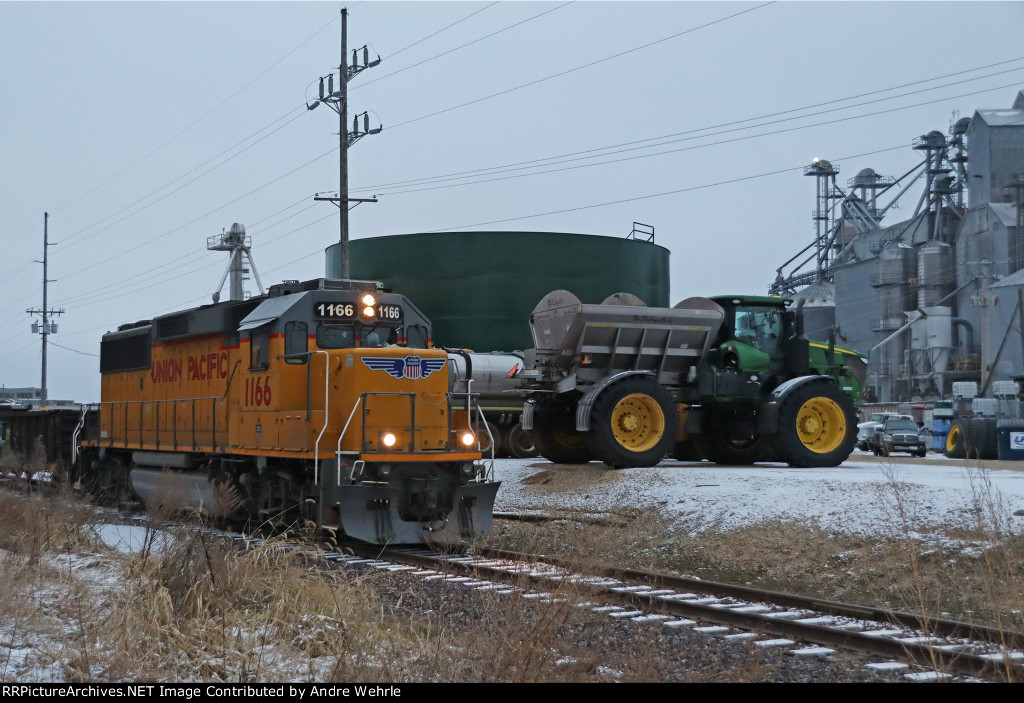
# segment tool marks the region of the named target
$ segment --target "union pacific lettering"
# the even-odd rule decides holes
[[[182,379],[183,368],[187,370],[187,378],[191,381],[219,378],[226,378],[228,374],[228,354],[226,350],[214,353],[188,356],[184,364],[181,359],[167,359],[154,361],[151,370],[151,379],[153,383],[174,382]]]

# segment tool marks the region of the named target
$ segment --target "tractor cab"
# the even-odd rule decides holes
[[[788,299],[764,296],[718,296],[710,299],[723,308],[725,315],[709,357],[711,364],[721,372],[737,371],[742,374],[747,383],[756,375],[758,388],[767,390],[794,376],[806,374],[807,344],[798,323],[798,311],[787,309]]]

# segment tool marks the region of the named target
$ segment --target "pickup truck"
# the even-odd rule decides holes
[[[887,420],[880,428],[875,430],[875,435],[872,441],[873,445],[873,453],[877,456],[888,456],[895,452],[905,452],[914,456],[923,457],[928,453],[925,438],[921,435],[919,426],[911,419],[894,419]]]
[[[875,436],[876,430],[881,428],[884,423],[890,419],[898,419],[912,421],[912,417],[910,415],[887,412],[872,413],[869,421],[857,424],[858,431],[856,447],[864,451],[872,451],[874,447],[873,441]]]

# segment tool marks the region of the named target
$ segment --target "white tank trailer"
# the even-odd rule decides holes
[[[485,455],[506,456],[525,458],[538,456],[530,433],[522,428],[523,397],[515,391],[520,385],[519,373],[523,370],[523,352],[500,352],[479,353],[466,350],[447,349],[449,361],[449,391],[452,395],[452,410],[465,410],[469,393],[479,398],[473,405],[480,410],[473,420],[473,427]]]

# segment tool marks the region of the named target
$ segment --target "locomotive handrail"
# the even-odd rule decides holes
[[[363,402],[363,395],[360,395],[353,406],[352,410],[339,436],[335,454],[337,467],[337,481],[340,486],[341,464],[341,453],[340,446],[343,438],[359,405]],[[353,473],[355,469],[355,462],[353,465]]]
[[[71,463],[73,464],[77,461],[78,455],[78,439],[85,425],[87,414],[90,408],[98,407],[99,404],[94,403],[90,404],[85,404],[82,406],[81,415],[73,433],[71,451]]]
[[[193,422],[193,435],[192,448],[196,449],[195,432],[195,402],[204,400],[221,401],[226,399],[230,390],[234,376],[241,361],[236,360],[222,395],[186,398],[174,398],[139,400],[102,401],[88,406],[102,409],[102,405],[115,406],[124,406],[125,410],[124,446],[128,447],[128,406],[138,403],[140,412],[139,425],[139,446],[143,446],[143,437],[144,425],[142,416],[144,404],[155,404],[157,413],[155,430],[156,434],[155,444],[158,449],[160,445],[159,408],[161,403],[179,403],[190,402],[192,406]],[[173,443],[174,449],[178,449],[177,434],[177,405],[174,405],[174,414]],[[216,404],[212,406],[214,421],[212,427],[211,445],[216,446]],[[99,423],[102,430],[102,416]],[[109,420],[113,424],[113,415]]]
[[[312,350],[314,351],[300,352],[276,356],[277,359],[283,359],[305,357],[315,354],[323,354],[325,357],[325,400],[324,425],[317,438],[314,448],[314,485],[319,485],[319,444],[328,426],[329,410],[329,386],[330,364],[330,356],[329,352],[322,350]],[[307,420],[309,416],[308,407],[311,396],[307,391]],[[311,363],[307,371],[307,381],[311,372]]]

